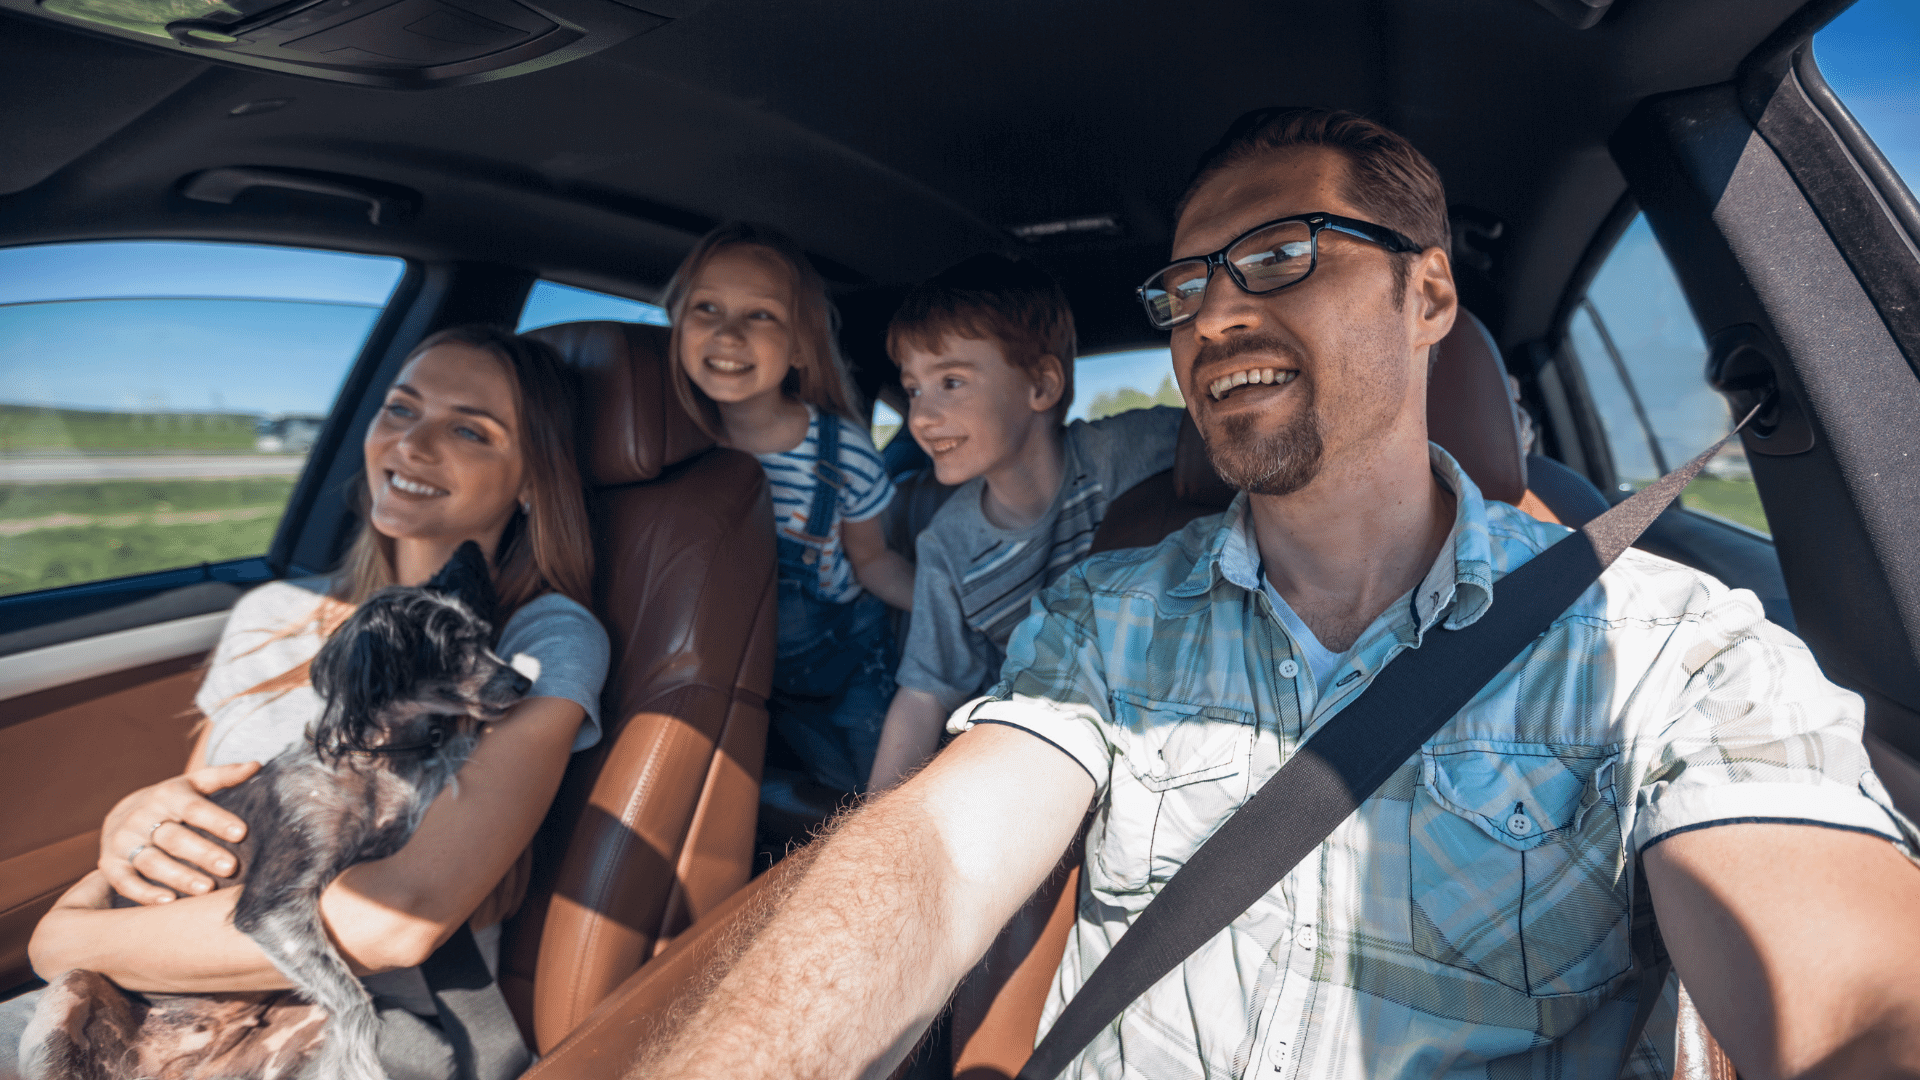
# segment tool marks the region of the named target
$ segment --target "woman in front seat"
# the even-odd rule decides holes
[[[180,823],[238,840],[244,825],[204,796],[242,781],[302,733],[322,709],[307,670],[324,640],[359,603],[386,584],[422,584],[467,540],[476,541],[494,566],[500,654],[532,656],[541,667],[527,697],[487,731],[457,779],[432,805],[410,842],[393,857],[352,867],[328,886],[320,905],[328,930],[381,1007],[380,1055],[393,1075],[454,1076],[453,1049],[431,1018],[437,1011],[418,967],[463,924],[472,925],[482,956],[496,967],[500,922],[517,904],[525,883],[524,853],[556,792],[569,755],[599,741],[598,699],[608,662],[608,637],[587,608],[592,571],[591,543],[574,445],[579,396],[570,370],[544,344],[483,326],[429,336],[406,360],[366,438],[361,532],[334,578],[270,583],[246,594],[228,621],[195,703],[206,717],[182,775],[135,792],[116,805],[103,824],[98,868],[67,893],[37,927],[29,950],[36,972],[49,979],[75,967],[100,972],[128,991],[276,991],[288,985],[254,943],[230,925],[237,889],[214,891],[208,873],[231,874],[231,856]],[[22,1028],[37,994],[0,1004],[0,1078],[12,1075]],[[491,1050],[480,1075],[516,1075],[530,1057],[523,1045]],[[142,906],[110,909],[110,889]]]
[[[664,301],[672,321],[671,376],[683,405],[720,444],[755,454],[770,481],[777,536],[779,633],[769,720],[805,764],[813,781],[845,793],[864,789],[893,690],[894,649],[885,605],[908,610],[913,598],[913,569],[903,556],[887,549],[879,517],[893,496],[893,485],[865,427],[855,417],[852,391],[834,339],[833,309],[818,274],[792,239],[764,225],[728,224],[714,230],[696,244],[669,282]]]

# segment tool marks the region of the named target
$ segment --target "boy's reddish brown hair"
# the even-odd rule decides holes
[[[1037,378],[1043,358],[1051,355],[1058,361],[1064,388],[1053,415],[1063,421],[1073,397],[1073,367],[1077,349],[1074,319],[1065,294],[1052,276],[1030,261],[984,253],[968,259],[913,287],[893,317],[887,331],[887,350],[897,367],[908,349],[935,354],[947,337],[996,342],[1011,366]]]

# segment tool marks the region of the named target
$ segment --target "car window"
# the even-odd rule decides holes
[[[1568,348],[1578,363],[1608,442],[1620,490],[1631,492],[1690,459],[1725,434],[1732,424],[1727,401],[1707,384],[1704,374],[1708,347],[1669,263],[1643,215],[1638,215],[1611,251],[1574,313],[1569,329]],[[1682,496],[1683,506],[1766,534],[1769,530],[1742,446],[1736,439],[1723,450]]]
[[[311,445],[343,381],[406,268],[403,260],[326,251],[236,244],[116,241],[0,249],[0,596],[265,554]]]
[[[874,404],[871,434],[876,449],[883,449],[900,431],[903,421],[899,413],[883,401],[876,400]]]
[[[1858,0],[1813,38],[1813,49],[1821,74],[1910,188],[1920,180],[1920,79],[1914,76],[1920,69],[1920,5],[1910,0]]]
[[[567,322],[593,320],[608,320],[665,326],[669,324],[666,312],[657,305],[542,279],[534,284],[524,305],[516,333]]]
[[[1166,347],[1082,356],[1075,362],[1074,399],[1068,413],[1068,420],[1081,419],[1094,420],[1132,410],[1162,405],[1184,407],[1184,399],[1172,377],[1170,352]]]

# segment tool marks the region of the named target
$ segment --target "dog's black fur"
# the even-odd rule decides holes
[[[320,919],[319,898],[326,885],[351,865],[391,856],[406,844],[426,810],[470,755],[483,722],[498,718],[525,694],[531,682],[490,650],[495,599],[486,560],[470,541],[422,588],[386,588],[369,599],[329,638],[311,665],[313,685],[327,706],[305,738],[274,758],[248,781],[211,797],[248,823],[247,839],[236,845],[208,835],[234,853],[240,868],[218,885],[246,884],[232,920],[328,1020],[317,1056],[308,1035],[295,1058],[280,1044],[263,1060],[246,1064],[225,1050],[220,1064],[207,1060],[207,1025],[232,1012],[235,995],[127,995],[129,1002],[99,1000],[120,991],[92,972],[71,972],[50,986],[23,1041],[22,1062],[27,1077],[195,1077],[211,1066],[222,1075],[296,1075],[381,1080],[375,1045],[377,1019],[369,997],[332,944]],[[115,907],[133,903],[115,895]]]

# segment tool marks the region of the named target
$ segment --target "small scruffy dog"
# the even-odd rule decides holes
[[[422,588],[386,588],[369,599],[329,638],[311,665],[313,685],[327,706],[306,737],[275,757],[250,779],[211,798],[248,822],[247,838],[237,846],[209,836],[234,852],[240,869],[218,886],[246,885],[232,919],[296,988],[293,994],[133,994],[91,971],[70,971],[48,987],[22,1040],[20,1064],[28,1080],[184,1080],[205,1077],[302,1077],[382,1080],[376,1049],[378,1019],[369,996],[334,947],[320,919],[322,890],[348,866],[389,856],[404,846],[429,806],[469,757],[483,723],[500,717],[530,689],[529,678],[491,652],[494,595],[485,558],[470,541]]]

